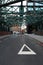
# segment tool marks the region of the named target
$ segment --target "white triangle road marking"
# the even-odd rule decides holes
[[[36,53],[25,44],[24,44],[18,53],[18,55],[36,55]],[[25,47],[30,51],[23,51],[24,47]]]

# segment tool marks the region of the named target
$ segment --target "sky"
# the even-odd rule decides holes
[[[13,11],[17,8],[16,12],[19,12],[19,8],[16,7],[12,8],[14,9],[10,8],[10,12],[12,9]],[[36,6],[40,6],[43,5],[43,4],[41,4],[35,3]],[[20,1],[19,3],[13,4],[11,5],[20,5],[21,3]],[[26,5],[26,1],[23,1],[23,5]],[[32,3],[27,4],[30,6],[31,6],[34,4]],[[26,6],[24,9],[24,12],[26,12]],[[33,8],[29,8],[29,10],[33,10]],[[35,9],[38,10],[38,8]],[[6,0],[6,1],[7,1],[8,0]],[[43,8],[42,7],[42,9],[43,9]]]

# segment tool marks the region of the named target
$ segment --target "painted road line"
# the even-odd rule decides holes
[[[36,55],[36,53],[25,44],[24,44],[18,53],[18,55]],[[30,51],[23,51],[24,47],[25,47]]]

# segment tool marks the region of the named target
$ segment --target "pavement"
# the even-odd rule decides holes
[[[43,36],[34,34],[24,34],[27,35],[43,43]]]
[[[7,37],[6,38],[8,39],[2,38],[4,39],[0,39],[0,41],[3,41],[1,42],[0,43],[0,65],[43,65],[43,47],[40,45],[36,43],[38,43],[38,39],[36,42],[36,39],[29,37],[31,36],[26,35],[22,34],[24,35],[20,34],[21,35],[12,34],[14,35],[11,35]]]
[[[11,35],[2,35],[4,36],[0,36],[0,39],[5,38]]]

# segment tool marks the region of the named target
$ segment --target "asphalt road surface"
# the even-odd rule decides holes
[[[27,35],[23,35],[19,34],[21,35],[13,34],[15,35],[12,35],[8,37],[1,39],[0,40],[0,65],[43,65],[43,46],[40,46],[38,43],[40,42],[38,41],[34,39],[33,39]]]

